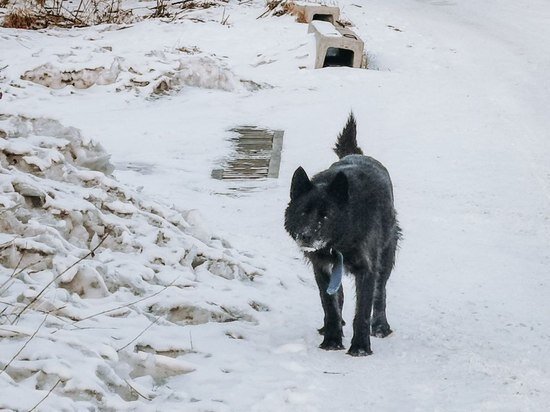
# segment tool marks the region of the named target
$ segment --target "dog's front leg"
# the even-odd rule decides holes
[[[356,311],[353,326],[353,336],[348,354],[354,356],[366,356],[372,354],[370,343],[370,328],[371,314],[373,302],[374,286],[374,274],[368,270],[362,270],[355,273],[356,293]]]
[[[342,287],[335,295],[330,295],[326,292],[330,278],[329,265],[318,262],[313,263],[316,282],[319,288],[320,296],[324,312],[324,324],[323,329],[324,339],[319,348],[327,350],[337,350],[344,349],[342,342],[342,312],[343,294]]]

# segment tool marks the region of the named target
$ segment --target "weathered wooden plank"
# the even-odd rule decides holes
[[[281,157],[283,131],[273,131],[265,129],[261,129],[254,126],[242,126],[229,130],[239,135],[230,139],[234,146],[235,152],[230,155],[222,168],[214,169],[211,174],[213,178],[221,180],[252,180],[278,177]]]

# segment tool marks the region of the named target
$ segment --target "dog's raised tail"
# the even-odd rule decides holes
[[[356,123],[355,118],[352,111],[350,113],[348,120],[344,128],[338,137],[334,150],[340,159],[348,155],[353,154],[363,154],[363,151],[359,148],[357,144],[356,133]]]

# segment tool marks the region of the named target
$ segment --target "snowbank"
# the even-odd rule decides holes
[[[250,293],[218,293],[223,290],[252,288],[254,278],[262,273],[224,241],[212,234],[196,211],[183,211],[161,205],[118,183],[110,174],[113,170],[108,155],[100,145],[81,136],[78,130],[62,126],[58,121],[15,116],[0,116],[0,204],[2,208],[0,251],[0,332],[3,340],[0,357],[0,392],[14,395],[3,399],[2,408],[29,409],[55,387],[42,406],[55,405],[55,409],[96,408],[126,409],[140,398],[182,401],[188,396],[161,384],[171,377],[192,372],[196,368],[181,358],[192,349],[187,338],[189,325],[242,320],[253,323],[257,307],[241,297]]]
[[[67,86],[73,86],[77,89],[86,89],[96,85],[101,86],[117,84],[117,91],[126,90],[134,90],[147,96],[179,91],[186,86],[227,91],[244,90],[254,90],[253,82],[238,79],[217,57],[204,55],[200,56],[187,55],[181,56],[182,52],[178,51],[169,52],[151,51],[144,62],[130,64],[121,57],[115,57],[109,67],[99,66],[91,68],[79,65],[71,70],[59,69],[48,62],[22,74],[20,78],[53,89],[61,89]]]

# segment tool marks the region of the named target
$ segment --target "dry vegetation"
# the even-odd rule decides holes
[[[12,3],[2,25],[7,28],[32,29],[36,29],[45,28],[50,26],[71,27],[79,27],[107,23],[122,23],[131,20],[132,15],[132,11],[123,9],[121,4],[123,0],[82,0],[75,6],[70,3],[66,0],[32,0],[28,1],[16,1]]]
[[[35,13],[34,13],[29,9],[16,9],[7,14],[3,23],[3,27],[7,28],[30,29],[35,29],[42,28],[43,24],[39,23],[39,20]]]
[[[292,6],[293,2],[288,0],[267,0],[266,5],[266,10],[257,18],[261,18],[269,16],[273,16],[277,17],[292,13]]]
[[[73,3],[68,0],[0,0],[0,7],[8,9],[1,26],[8,28],[29,29],[39,29],[52,26],[65,27],[81,27],[100,24],[108,24],[127,23],[146,18],[176,18],[189,11],[208,8],[225,4],[229,0],[154,0],[144,6],[139,7],[139,11],[125,6],[123,0],[83,0]]]

